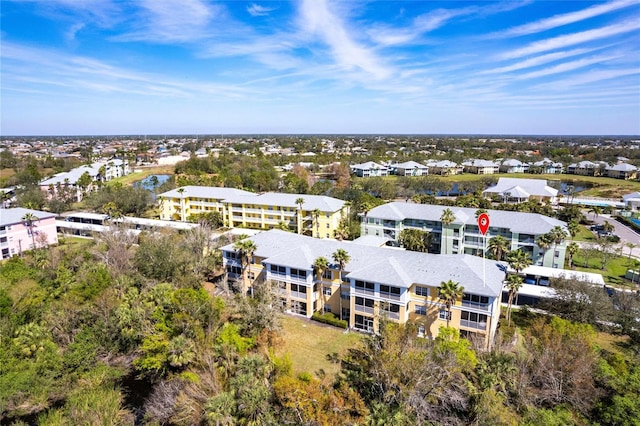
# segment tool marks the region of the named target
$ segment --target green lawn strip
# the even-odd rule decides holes
[[[586,272],[602,274],[606,283],[613,286],[622,287],[631,287],[632,285],[630,281],[624,278],[626,271],[632,266],[627,256],[613,256],[608,259],[604,269],[601,268],[602,262],[600,256],[594,257],[590,257],[588,265],[585,264],[586,259],[582,254],[578,253],[573,257],[573,263],[576,270]]]
[[[334,377],[338,374],[340,367],[339,363],[334,363],[327,359],[327,355],[336,353],[340,356],[344,355],[349,348],[354,347],[364,336],[356,332],[343,333],[345,331],[332,326],[320,324],[316,322],[283,314],[282,319],[282,344],[277,350],[277,355],[282,356],[287,353],[291,359],[295,373],[305,372],[317,375],[318,371],[323,370],[328,377]]]

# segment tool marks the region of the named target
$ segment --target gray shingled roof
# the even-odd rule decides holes
[[[0,226],[5,226],[24,222],[22,218],[28,213],[31,213],[39,219],[44,219],[57,216],[53,213],[41,211],[18,207],[19,208],[0,209]]]
[[[469,255],[440,255],[414,252],[381,247],[372,247],[349,242],[313,238],[278,230],[271,230],[251,237],[257,248],[254,255],[265,259],[264,262],[296,268],[310,270],[315,259],[322,256],[326,258],[332,263],[332,254],[341,247],[350,255],[351,259],[345,267],[346,276],[353,279],[371,281],[406,288],[414,283],[432,286],[439,286],[441,282],[451,280],[458,281],[465,288],[465,292],[496,297],[501,294],[505,268],[502,263]],[[234,251],[232,243],[221,249],[227,251]],[[486,279],[483,283],[483,268]]]
[[[472,225],[477,223],[475,216],[476,209],[451,206],[446,206],[400,202],[392,202],[374,208],[368,212],[368,217],[390,220],[414,219],[432,221],[440,221],[443,211],[448,208],[452,210],[457,218],[453,223]],[[488,210],[487,213],[490,217],[491,227],[507,228],[516,233],[537,235],[549,232],[555,226],[567,227],[565,222],[536,213],[526,213],[496,210]]]

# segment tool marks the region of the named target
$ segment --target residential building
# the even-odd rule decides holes
[[[367,217],[363,220],[361,234],[386,237],[393,241],[393,245],[398,245],[398,238],[403,229],[420,229],[431,234],[430,252],[448,254],[468,254],[488,256],[488,244],[491,238],[498,235],[502,236],[509,241],[509,250],[522,250],[530,255],[534,265],[562,268],[564,264],[566,242],[542,250],[536,243],[538,237],[552,230],[556,225],[566,230],[566,223],[540,214],[495,210],[486,211],[490,218],[490,227],[485,237],[479,232],[476,216],[476,209],[400,202],[392,202],[374,208],[368,212]],[[441,218],[446,208],[454,212],[455,220],[447,226],[443,226]]]
[[[529,168],[529,164],[520,161],[516,159],[506,159],[500,165],[498,170],[502,173],[524,173],[528,172]]]
[[[601,176],[605,174],[606,169],[609,165],[605,162],[600,162],[582,161],[578,163],[570,164],[567,168],[567,174],[575,174],[585,176]]]
[[[388,167],[374,162],[370,161],[365,163],[352,165],[350,167],[352,173],[359,177],[371,177],[388,176]]]
[[[250,237],[256,247],[251,264],[244,267],[241,259],[232,244],[222,248],[223,260],[231,287],[249,295],[254,287],[268,282],[279,295],[284,310],[310,318],[314,312],[330,312],[347,320],[350,328],[366,332],[377,331],[382,316],[398,323],[415,322],[420,335],[431,338],[437,336],[439,328],[446,325],[448,313],[438,296],[441,283],[451,280],[464,287],[464,295],[457,300],[451,311],[450,326],[459,329],[464,336],[478,338],[489,347],[496,331],[500,313],[500,300],[506,267],[501,263],[469,255],[454,256],[428,254],[360,244],[353,242],[315,239],[277,230],[273,230]],[[341,271],[333,260],[333,254],[339,249],[346,251],[350,258]],[[326,258],[331,265],[321,273],[313,268],[313,264],[320,256]]]
[[[624,207],[632,211],[640,211],[640,192],[632,192],[634,193],[623,195],[622,198],[624,203]]]
[[[564,167],[562,163],[558,162],[554,162],[547,158],[533,163],[529,169],[529,173],[552,174],[560,174],[564,172]]]
[[[620,163],[613,166],[606,167],[605,172],[607,177],[619,179],[630,180],[636,179],[638,176],[638,167],[627,163]]]
[[[531,200],[535,200],[556,205],[557,201],[558,190],[549,186],[546,180],[538,179],[514,178],[499,178],[498,183],[494,186],[490,187],[483,191],[483,196],[487,197],[496,196],[505,202],[521,202]]]
[[[267,229],[278,228],[284,224],[296,232],[311,235],[318,238],[332,238],[335,230],[339,227],[341,219],[348,214],[348,208],[342,200],[325,196],[304,194],[270,193],[257,194],[232,188],[193,186],[186,186],[158,195],[161,206],[161,219],[186,221],[189,217],[211,212],[220,212],[224,226],[257,229]],[[297,203],[302,198],[302,204]]]
[[[57,239],[55,214],[47,212],[23,208],[10,208],[6,209],[0,209],[0,259],[5,259],[15,255],[19,255],[24,251],[47,246],[51,244],[57,244]],[[31,221],[25,219],[30,215],[32,215]]]
[[[499,173],[500,164],[492,161],[478,159],[474,159],[472,160],[468,160],[462,163],[462,165],[464,168],[464,172],[474,174],[484,175],[491,174]]]
[[[428,169],[428,174],[433,175],[443,175],[441,176],[455,175],[459,174],[463,172],[464,168],[463,166],[449,160],[442,160],[440,161],[430,160],[426,162]]]
[[[39,183],[40,189],[50,197],[55,196],[63,187],[67,189],[71,188],[77,201],[81,201],[84,194],[95,190],[100,184],[125,175],[130,173],[129,165],[127,160],[115,159],[104,162],[97,162],[90,165],[84,165],[73,169],[68,172],[62,172],[43,180]],[[81,184],[81,177],[86,174],[90,179],[83,188]]]
[[[393,171],[395,175],[402,176],[424,176],[428,175],[428,167],[423,164],[418,163],[414,161],[407,161],[409,162],[398,163],[391,166]]]

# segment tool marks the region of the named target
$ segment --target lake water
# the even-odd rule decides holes
[[[166,182],[170,177],[170,175],[159,174],[157,175],[151,175],[144,179],[134,183],[134,186],[143,188],[148,190],[153,191],[154,187],[153,181],[153,177],[157,178],[157,182],[156,186],[159,186]]]

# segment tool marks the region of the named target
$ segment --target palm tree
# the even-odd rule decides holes
[[[607,221],[605,219],[603,226],[603,230],[606,232],[611,232],[615,229],[613,225]]]
[[[444,210],[440,219],[442,223],[443,243],[444,245],[445,243],[445,253],[443,254],[446,254],[447,248],[445,229],[446,228],[455,221],[455,215],[451,209],[448,208]]]
[[[448,328],[451,317],[451,308],[456,302],[458,298],[462,297],[465,288],[461,286],[460,283],[449,280],[446,282],[441,282],[438,294],[438,298],[445,304],[447,312],[446,323]]]
[[[554,253],[557,249],[557,246],[563,243],[567,236],[567,232],[561,227],[560,226],[556,226],[552,228],[553,229],[549,232],[549,236],[554,245]],[[555,257],[555,252],[554,255]]]
[[[513,251],[508,254],[506,259],[510,267],[515,270],[517,275],[523,270],[532,264],[532,260],[529,254],[519,249],[520,250]]]
[[[185,192],[185,188],[178,188],[177,191],[179,193],[180,199],[180,217],[182,222],[186,222],[186,214],[185,210],[183,193]]]
[[[597,206],[593,206],[588,212],[589,213],[593,213],[594,217],[594,221],[602,212],[602,211],[601,207]]]
[[[257,249],[255,242],[249,239],[241,239],[243,240],[236,241],[233,245],[233,247],[241,261],[242,274],[243,290],[243,294],[245,294],[245,289],[248,287],[246,281],[246,271],[251,263],[252,261],[253,255]],[[253,285],[251,288],[251,294],[253,297]]]
[[[475,218],[477,219],[481,214],[489,212],[487,210],[483,208],[480,208],[475,211]]]
[[[319,220],[321,212],[320,209],[317,208],[312,211],[313,222],[314,221],[316,229],[316,237],[319,238],[320,238],[320,227]]]
[[[303,197],[297,197],[294,203],[298,205],[298,216],[297,214],[298,222],[298,234],[302,234],[302,211],[303,205],[305,201]]]
[[[552,242],[552,237],[548,232],[547,234],[543,234],[538,237],[536,241],[536,243],[542,253],[542,262],[544,265],[544,259],[546,252],[550,246]]]
[[[510,247],[510,241],[506,238],[502,236],[498,235],[499,236],[492,237],[489,241],[489,250],[492,256],[496,260],[503,260],[504,255],[509,251]]]
[[[344,319],[342,318],[342,282],[343,280],[342,273],[346,265],[350,260],[350,256],[346,250],[340,248],[335,251],[332,255],[333,261],[338,265],[340,281],[340,320]]]
[[[579,250],[579,246],[576,242],[571,242],[567,247],[566,252],[568,256],[568,258],[569,268],[573,268],[573,257]]]
[[[508,304],[506,314],[506,318],[509,326],[510,326],[511,314],[511,310],[513,302],[517,293],[521,288],[523,283],[523,279],[520,275],[516,274],[510,274],[507,278],[508,300]]]
[[[316,258],[312,266],[313,266],[314,270],[315,268],[317,280],[320,281],[322,280],[324,272],[329,268],[329,262],[327,258],[322,256],[317,258]],[[324,290],[322,290],[323,299],[324,301],[323,306],[326,302],[324,295]]]
[[[572,240],[578,234],[580,230],[580,226],[578,222],[575,220],[570,220],[567,226],[568,231],[571,238]]]
[[[34,250],[36,249],[35,234],[34,229],[33,231],[34,223],[40,219],[33,213],[29,212],[27,212],[22,218],[26,227],[28,228],[28,232],[31,237],[32,241],[32,246]]]
[[[625,246],[629,249],[628,259],[630,260],[631,259],[632,251],[636,246],[636,244],[629,242],[627,242]]]

